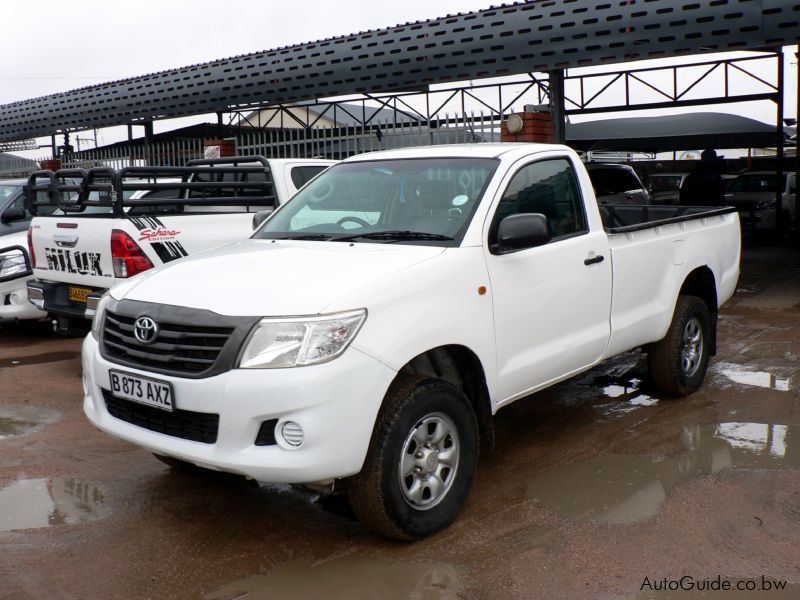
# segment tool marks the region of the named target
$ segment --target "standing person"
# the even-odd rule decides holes
[[[680,204],[698,206],[720,206],[724,204],[724,198],[725,190],[722,175],[721,162],[713,149],[707,149],[702,152],[700,161],[692,172],[685,180],[680,192]]]

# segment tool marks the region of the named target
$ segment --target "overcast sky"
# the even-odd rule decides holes
[[[155,71],[371,29],[489,7],[493,2],[481,0],[242,0],[0,0],[0,104]]]

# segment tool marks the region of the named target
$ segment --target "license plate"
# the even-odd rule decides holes
[[[88,294],[92,291],[91,289],[75,287],[69,287],[68,292],[68,296],[70,301],[82,303],[86,304]]]
[[[112,395],[167,411],[174,411],[174,400],[171,385],[167,382],[142,377],[118,371],[110,370],[109,375]]]

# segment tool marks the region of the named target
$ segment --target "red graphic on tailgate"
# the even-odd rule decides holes
[[[172,241],[180,234],[180,230],[170,230],[163,227],[159,227],[155,229],[147,228],[140,230],[140,236],[137,241],[146,241],[152,243],[157,242]]]

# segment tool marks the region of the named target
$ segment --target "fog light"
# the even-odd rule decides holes
[[[10,303],[13,305],[19,305],[25,302],[25,299],[17,292],[13,292],[10,296]]]
[[[281,433],[284,440],[289,446],[298,447],[304,442],[304,433],[302,427],[298,424],[291,421],[286,421],[281,428]]]

